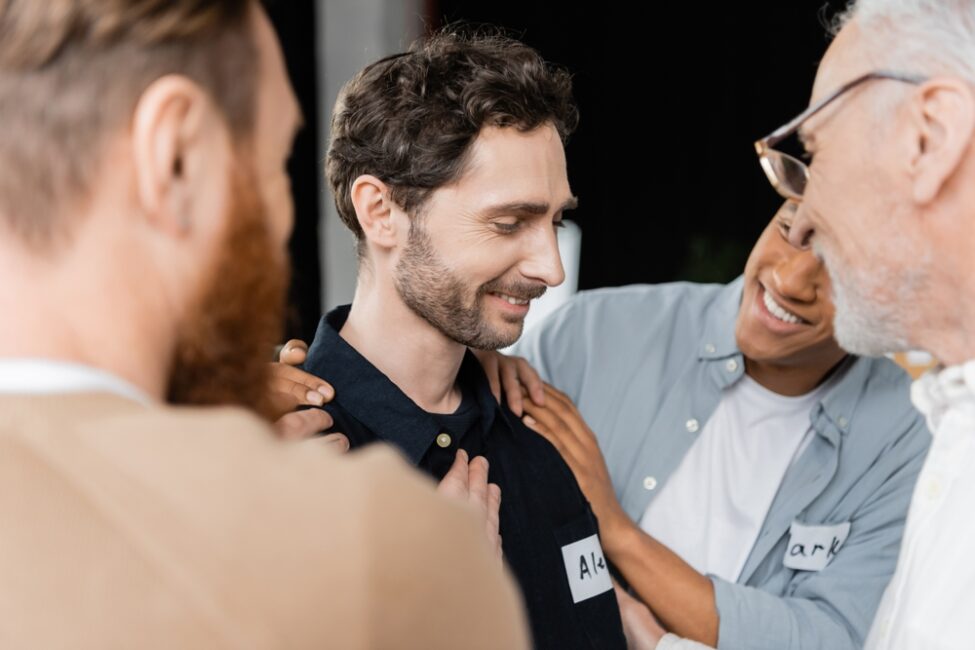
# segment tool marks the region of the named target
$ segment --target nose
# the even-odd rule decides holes
[[[815,234],[814,228],[807,211],[800,202],[790,228],[789,235],[789,241],[792,246],[798,249],[803,250],[808,249]]]
[[[811,303],[816,300],[818,287],[823,269],[822,262],[808,247],[804,250],[794,250],[780,260],[774,267],[772,271],[772,284],[776,292],[783,297],[800,303]]]
[[[565,274],[558,245],[557,235],[550,223],[542,226],[538,229],[538,236],[527,239],[525,255],[521,268],[521,273],[527,278],[539,281],[550,287],[559,286],[565,279]]]

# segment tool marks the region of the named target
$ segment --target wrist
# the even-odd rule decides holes
[[[600,520],[600,534],[602,546],[605,553],[610,556],[617,556],[623,553],[632,546],[638,532],[637,527],[622,510]]]

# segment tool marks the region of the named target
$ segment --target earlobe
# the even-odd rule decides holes
[[[910,120],[915,134],[912,159],[913,199],[919,205],[929,204],[937,198],[962,165],[970,149],[975,131],[975,97],[967,85],[955,79],[938,78],[925,83],[918,91],[911,109]]]
[[[390,197],[390,192],[388,186],[376,177],[371,175],[362,175],[355,180],[350,190],[351,199],[356,212],[357,218],[367,241],[384,248],[393,248],[396,244],[397,227],[394,213],[397,208]]]
[[[208,99],[197,85],[185,77],[169,76],[157,80],[147,88],[138,101],[132,121],[132,149],[137,198],[143,213],[154,225],[177,235],[185,235],[191,227],[191,184],[187,176],[191,151],[199,143]]]

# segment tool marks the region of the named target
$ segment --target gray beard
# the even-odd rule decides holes
[[[908,319],[913,307],[911,298],[915,295],[924,273],[912,270],[850,268],[838,263],[823,254],[831,280],[833,300],[835,306],[834,327],[834,336],[839,345],[848,352],[864,356],[877,356],[912,349],[908,337],[909,328]]]

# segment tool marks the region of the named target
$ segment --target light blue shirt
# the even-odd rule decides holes
[[[896,564],[910,497],[931,438],[921,417],[910,405],[910,376],[887,359],[851,358],[836,384],[812,408],[809,420],[816,434],[801,456],[787,471],[736,584],[711,576],[720,620],[718,649],[808,649],[839,650],[861,648],[882,594]],[[599,439],[621,505],[636,522],[682,460],[718,404],[723,390],[743,377],[744,361],[733,334],[744,281],[740,278],[729,285],[670,284],[633,286],[580,293],[525,336],[513,352],[527,358],[547,381],[567,392]],[[851,523],[847,539],[830,563],[820,571],[800,571],[783,566],[793,521],[813,527]]]

